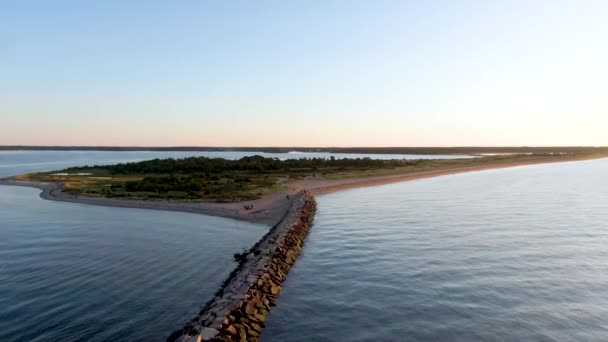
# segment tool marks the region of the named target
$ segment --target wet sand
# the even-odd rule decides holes
[[[0,179],[0,185],[7,185],[33,187],[42,190],[40,196],[44,199],[66,202],[127,208],[135,208],[159,210],[177,211],[224,217],[269,225],[272,226],[278,223],[285,214],[290,206],[293,195],[303,190],[308,190],[314,195],[325,194],[355,188],[373,186],[460,173],[537,164],[585,160],[585,158],[571,159],[573,160],[537,161],[514,163],[500,163],[489,165],[470,167],[462,167],[432,171],[425,171],[402,174],[331,180],[312,178],[293,182],[288,184],[288,189],[269,194],[259,199],[251,201],[232,203],[193,202],[158,200],[138,200],[85,196],[76,196],[62,191],[62,186],[57,183],[47,183],[17,180],[13,178]],[[246,210],[244,205],[253,205],[252,209]]]
[[[254,201],[234,203],[190,202],[182,201],[126,199],[86,196],[77,196],[63,191],[61,184],[49,182],[36,182],[10,179],[0,179],[0,185],[32,187],[42,190],[40,197],[47,200],[114,207],[147,209],[185,212],[230,218],[274,226],[284,215],[291,203],[286,197],[286,193],[274,193]],[[244,209],[245,204],[254,204],[253,209],[249,210]]]

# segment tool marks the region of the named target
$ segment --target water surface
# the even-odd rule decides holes
[[[224,219],[183,213],[100,207],[40,200],[38,190],[25,188],[0,186],[0,341],[160,341],[195,315],[233,269],[232,255],[256,242],[269,229],[265,226]],[[157,152],[140,151],[126,152],[104,151],[0,151],[0,177],[86,165],[101,165],[161,158],[182,158],[192,156],[219,157],[233,159],[256,154],[280,159],[321,157],[352,158],[455,158],[460,156],[369,155],[359,154],[297,153],[278,154],[255,152]]]
[[[234,267],[232,254],[252,245],[268,230],[265,226],[225,219],[192,214],[132,209],[111,208],[47,201],[38,198],[38,190],[26,188],[0,186],[0,341],[160,341],[195,315],[199,307],[208,300]]]
[[[35,341],[162,341],[173,331],[195,316],[200,306],[210,299],[235,266],[232,255],[252,245],[268,231],[267,226],[194,214],[135,209],[111,208],[41,200],[39,190],[20,187],[0,186],[0,342]],[[18,152],[0,152],[0,176],[46,170],[90,163],[126,161],[151,157],[148,153],[102,152]]]
[[[353,190],[318,197],[318,213],[302,254],[287,278],[276,308],[271,311],[262,341],[302,342],[307,341],[605,341],[608,335],[608,172],[608,159],[585,162],[551,164],[482,171]]]

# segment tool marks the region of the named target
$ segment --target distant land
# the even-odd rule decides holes
[[[579,161],[608,157],[607,149],[587,148],[562,148],[540,152],[527,148],[524,153],[504,149],[499,152],[494,148],[442,148],[440,153],[479,154],[476,158],[466,157],[451,159],[381,159],[365,158],[355,155],[351,158],[326,158],[310,155],[315,158],[287,159],[269,158],[258,155],[244,157],[237,160],[205,157],[171,158],[102,166],[86,165],[60,170],[26,174],[0,180],[0,185],[16,185],[36,187],[43,190],[41,196],[47,199],[100,205],[183,211],[234,218],[273,225],[283,217],[294,195],[306,190],[314,194],[328,193],[357,187],[378,185],[416,179],[497,168],[546,163]],[[415,149],[406,150],[400,149],[398,153],[426,153]],[[370,148],[356,151],[370,153]]]
[[[374,186],[461,173],[548,163],[578,162],[608,157],[608,148],[584,147],[467,147],[321,148],[261,148],[163,147],[156,148],[104,147],[39,147],[27,146],[29,150],[38,150],[179,151],[216,151],[237,150],[279,152],[294,151],[360,153],[450,154],[461,156],[456,158],[416,159],[376,159],[353,154],[348,158],[311,154],[311,158],[290,159],[270,158],[259,155],[245,156],[237,160],[223,158],[195,157],[158,159],[109,165],[85,165],[59,170],[26,174],[0,179],[0,185],[27,186],[42,190],[40,196],[45,199],[67,202],[115,207],[177,211],[225,217],[269,225],[269,231],[250,249],[233,255],[237,265],[214,296],[202,307],[197,315],[182,327],[169,335],[167,342],[200,341],[236,341],[235,336],[240,336],[239,341],[258,341],[267,317],[279,294],[286,278],[302,249],[307,235],[313,224],[316,207],[314,196],[361,187]],[[13,146],[3,149],[22,150],[26,148]]]
[[[473,154],[498,153],[608,153],[608,147],[580,146],[559,146],[541,147],[519,146],[507,147],[503,146],[491,147],[486,146],[482,147],[469,146],[455,147],[261,147],[215,147],[193,146],[151,147],[123,146],[40,146],[18,145],[5,145],[0,147],[0,151],[23,150],[54,151],[234,151],[280,153],[286,153],[291,151],[306,152],[351,153],[390,154],[426,154],[430,155],[445,154]]]

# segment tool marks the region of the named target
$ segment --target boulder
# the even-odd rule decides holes
[[[211,340],[216,337],[219,333],[220,332],[216,329],[207,327],[201,330],[199,337],[201,338],[200,341],[207,341]]]
[[[271,293],[274,295],[278,294],[280,291],[281,287],[277,285],[273,285],[271,288]]]
[[[231,325],[230,326],[229,325],[227,329],[226,327],[226,331],[232,335],[237,335],[238,332],[236,328],[234,327],[236,326]]]

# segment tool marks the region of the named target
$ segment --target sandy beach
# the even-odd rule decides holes
[[[572,160],[540,161],[513,163],[503,163],[472,167],[463,167],[433,171],[428,171],[381,176],[341,179],[333,180],[312,178],[290,183],[288,189],[272,193],[253,201],[230,203],[193,202],[157,200],[138,200],[84,196],[76,196],[62,191],[62,185],[57,183],[47,183],[18,180],[14,178],[0,179],[0,185],[22,186],[36,188],[42,190],[40,197],[48,200],[115,207],[176,211],[224,217],[241,220],[273,226],[281,220],[290,205],[292,195],[306,189],[315,195],[325,194],[355,188],[373,186],[460,173],[481,171],[491,169],[557,162],[566,162],[584,160],[580,158],[573,158]],[[245,209],[245,205],[253,205],[252,209]]]

